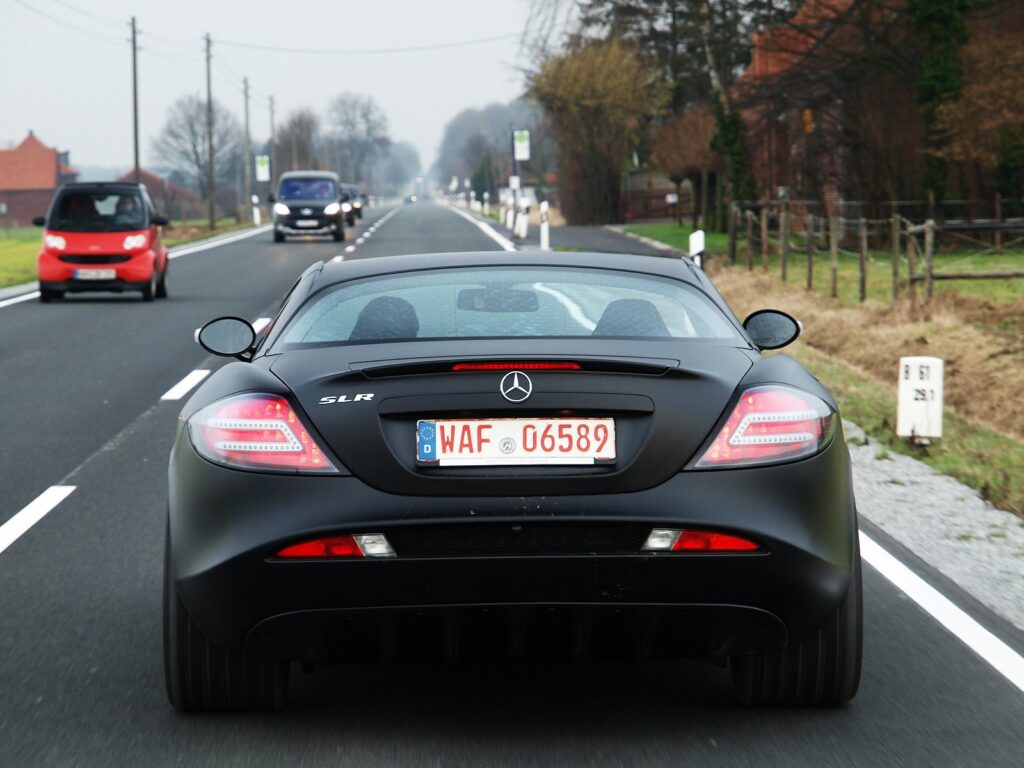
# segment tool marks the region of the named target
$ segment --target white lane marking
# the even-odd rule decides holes
[[[271,319],[270,317],[260,317],[253,321],[252,326],[257,335],[270,323]]]
[[[36,299],[40,296],[40,292],[36,290],[7,299],[0,301],[0,308],[2,308],[30,300]]]
[[[197,369],[187,374],[184,378],[165,393],[160,399],[163,400],[178,400],[183,397],[211,373],[211,370]]]
[[[174,250],[169,254],[169,258],[172,259],[239,241],[245,239],[270,231],[273,225],[265,225],[242,233],[206,241],[193,246],[187,246]]]
[[[587,317],[580,306],[560,291],[548,287],[539,282],[532,284],[534,289],[547,294],[553,297],[565,307],[571,317],[580,325],[587,330],[592,332],[596,328],[596,324]]]
[[[356,246],[354,245],[349,245],[344,249],[345,253],[351,253],[355,250]]]
[[[989,631],[864,533],[860,532],[861,554],[864,560],[923,609],[1020,690],[1024,693],[1024,658]]]
[[[475,225],[486,235],[493,240],[506,251],[516,251],[515,245],[509,240],[500,234],[485,222],[480,221],[461,210],[452,206],[448,206],[448,209],[461,216]]]
[[[356,240],[356,245],[360,245],[364,243],[365,241],[364,237],[361,237]]]
[[[27,531],[73,492],[77,486],[66,486],[56,485],[50,487],[12,517],[0,526],[0,553],[2,553]]]

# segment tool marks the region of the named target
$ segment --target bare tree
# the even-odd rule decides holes
[[[208,196],[207,179],[208,153],[206,137],[206,102],[197,95],[181,96],[169,109],[167,120],[152,145],[155,157],[172,171],[178,171],[205,200]],[[214,122],[214,159],[217,176],[215,183],[219,187],[233,182],[242,140],[242,132],[237,119],[220,103],[215,100],[213,104]]]
[[[677,223],[682,224],[681,192],[684,181],[691,180],[694,189],[703,186],[709,172],[717,169],[721,161],[710,147],[715,133],[715,118],[711,109],[704,105],[689,108],[670,120],[662,123],[653,131],[651,138],[651,149],[652,159],[668,176],[675,184],[680,201],[677,205]],[[697,214],[696,194],[692,208],[695,219]]]
[[[282,170],[317,170],[325,167],[320,150],[321,141],[318,118],[312,110],[303,108],[291,113],[277,131],[275,155],[278,159]]]
[[[390,143],[387,118],[373,97],[365,95],[346,92],[338,95],[332,100],[328,108],[328,120],[331,138],[331,152],[335,164],[343,177],[356,183],[364,181],[365,170],[375,157],[387,149]]]

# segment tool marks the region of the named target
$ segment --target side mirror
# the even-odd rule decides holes
[[[159,215],[154,215],[150,217],[150,223],[155,226],[167,226],[170,222],[166,217]]]
[[[743,325],[751,339],[760,349],[776,349],[786,346],[794,341],[800,335],[801,326],[798,321],[786,313],[776,310],[766,309],[754,312],[744,320]]]
[[[271,193],[267,195],[267,202],[271,204],[276,203],[276,199],[275,194]]]
[[[45,216],[37,216],[32,219],[32,223],[34,226],[38,226],[42,227],[46,225],[46,220]]]
[[[195,339],[203,349],[212,354],[225,357],[238,357],[251,350],[256,339],[256,333],[252,325],[245,320],[237,317],[228,316],[213,319],[196,331]]]

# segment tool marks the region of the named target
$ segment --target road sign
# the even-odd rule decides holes
[[[530,135],[528,130],[515,130],[513,133],[513,159],[516,161],[530,161]]]
[[[897,436],[927,439],[942,437],[943,421],[943,394],[944,360],[934,357],[917,356],[900,358],[898,394]]]
[[[269,155],[255,155],[255,178],[256,182],[269,182],[271,178],[270,159]]]
[[[519,190],[521,184],[519,175],[511,175],[509,178],[509,189],[515,191]]]

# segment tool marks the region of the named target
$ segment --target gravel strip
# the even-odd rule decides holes
[[[843,421],[852,461],[855,491],[859,513],[880,527],[989,608],[1024,630],[1024,522],[1012,513],[997,508],[981,498],[978,492],[910,457],[891,452],[872,440],[857,425]]]

